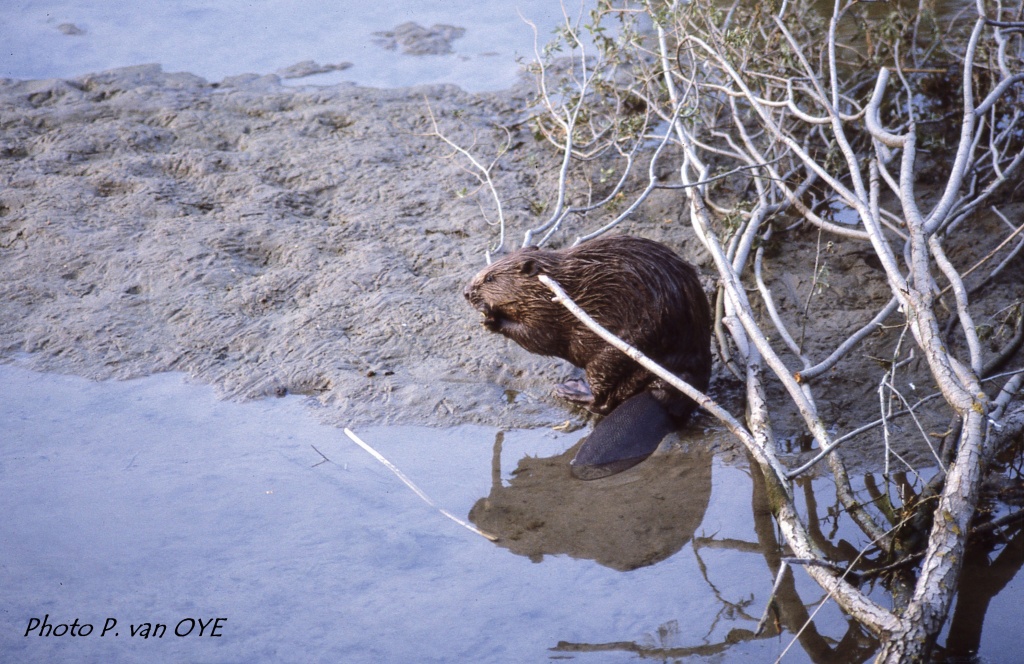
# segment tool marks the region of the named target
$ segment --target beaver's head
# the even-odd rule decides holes
[[[538,274],[544,273],[553,252],[539,250],[533,246],[519,250],[485,268],[475,275],[464,289],[464,295],[469,303],[482,314],[484,327],[493,332],[502,332],[506,325],[522,321],[524,312],[530,307],[536,307],[537,299],[548,292],[536,278]]]

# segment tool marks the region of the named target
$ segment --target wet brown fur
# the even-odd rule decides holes
[[[677,421],[686,419],[696,404],[598,337],[562,306],[552,301],[552,294],[536,277],[547,273],[596,321],[702,391],[707,389],[711,374],[710,310],[695,269],[662,244],[641,238],[616,236],[598,238],[564,250],[522,249],[488,266],[471,280],[464,293],[469,302],[484,315],[484,327],[507,336],[532,353],[560,357],[585,370],[593,399],[587,406],[595,413],[607,414],[629,397],[649,389]]]

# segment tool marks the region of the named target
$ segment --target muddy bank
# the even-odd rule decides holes
[[[537,223],[554,190],[555,159],[522,122],[529,85],[495,94],[469,94],[449,85],[384,91],[353,86],[285,88],[277,76],[239,76],[215,84],[189,74],[165,73],[156,65],[116,70],[71,80],[0,82],[0,357],[37,369],[100,378],[123,378],[179,370],[235,399],[294,393],[310,395],[323,419],[334,424],[397,423],[439,425],[470,423],[522,428],[586,420],[550,396],[550,386],[571,371],[562,361],[531,356],[503,339],[484,333],[460,294],[465,281],[483,265],[485,249],[498,238],[476,180],[431,131],[430,108],[445,133],[489,162],[511,131],[511,148],[493,172],[509,219],[508,244],[518,244],[524,229]],[[830,280],[813,305],[812,352],[823,352],[868,320],[888,299],[884,276],[861,245],[836,241],[830,248]],[[823,379],[824,415],[844,431],[878,412],[875,358],[885,358],[899,332],[869,337],[861,353]],[[779,303],[784,315],[798,315],[812,287],[817,235],[805,232],[770,250],[767,279],[785,292]],[[709,262],[685,222],[677,193],[661,192],[622,231],[663,240],[704,269],[707,288],[713,287]],[[1019,265],[1002,276],[992,315],[1019,293]],[[718,369],[712,390],[736,412],[743,412],[729,390],[734,384]],[[979,241],[956,257],[966,263],[989,248]],[[555,244],[568,242],[584,228],[570,229]],[[807,441],[793,440],[793,454],[807,451]]]
[[[449,85],[386,91],[352,86],[294,88],[281,86],[278,76],[243,76],[213,84],[189,74],[165,73],[156,65],[115,70],[78,79],[0,83],[0,256],[0,353],[7,358],[20,354],[27,367],[97,378],[125,378],[165,371],[182,371],[236,399],[295,393],[313,396],[331,423],[404,423],[442,425],[472,421],[503,426],[549,425],[583,418],[549,397],[550,386],[572,369],[560,361],[535,357],[483,330],[461,293],[464,282],[485,264],[485,251],[499,236],[480,208],[488,202],[473,177],[432,132],[431,111],[447,136],[489,161],[507,138],[497,125],[514,127],[514,144],[495,172],[509,222],[509,247],[537,217],[538,202],[551,193],[554,157],[521,125],[528,85],[498,94],[469,94]],[[667,238],[679,228],[646,233]]]
[[[289,393],[315,395],[329,421],[358,423],[483,421],[521,426],[550,422],[560,416],[545,403],[537,376],[555,377],[547,361],[505,361],[512,349],[479,334],[477,321],[461,298],[461,283],[483,264],[485,246],[494,239],[474,199],[460,199],[457,191],[476,184],[429,133],[428,103],[443,124],[459,140],[489,149],[495,123],[509,124],[517,110],[514,98],[469,95],[449,85],[392,91],[347,86],[299,89],[282,87],[276,77],[242,77],[217,84],[147,65],[68,80],[0,83],[0,183],[0,348],[5,357],[25,352],[28,367],[98,378],[124,378],[169,370],[182,371],[234,398]],[[525,174],[509,173],[505,185],[517,187]],[[524,380],[508,374],[512,364],[530,376]],[[505,392],[510,386],[524,392],[513,401]]]

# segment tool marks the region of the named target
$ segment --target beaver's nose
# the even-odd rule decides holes
[[[464,287],[463,294],[467,301],[472,301],[472,296],[473,285],[471,281]]]

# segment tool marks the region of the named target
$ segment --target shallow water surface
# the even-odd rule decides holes
[[[562,21],[561,5],[542,0],[425,2],[414,0],[395,0],[382,4],[342,0],[329,3],[289,0],[224,0],[214,3],[198,0],[169,3],[156,0],[140,0],[130,3],[99,3],[86,0],[50,0],[25,4],[16,11],[8,7],[0,18],[0,77],[24,79],[73,77],[118,67],[158,62],[167,71],[189,71],[216,83],[225,77],[248,73],[271,74],[310,59],[321,65],[351,64],[347,69],[296,80],[324,85],[347,81],[374,87],[399,87],[427,83],[453,83],[471,91],[506,89],[515,83],[519,74],[518,58],[533,59],[534,32],[524,19],[537,24],[541,47],[550,38],[553,27]],[[409,21],[427,28],[439,23],[464,28],[466,33],[450,42],[452,53],[419,56],[382,48],[375,33],[389,31]],[[571,16],[579,14],[579,5],[568,8]]]
[[[339,430],[317,424],[300,397],[240,403],[218,401],[210,388],[187,384],[179,374],[103,383],[0,366],[0,648],[13,661],[396,661],[532,662],[569,659],[583,662],[622,662],[648,656],[672,661],[773,661],[791,642],[790,622],[812,613],[821,599],[821,592],[800,572],[786,585],[801,598],[770,623],[769,634],[755,640],[752,635],[775,577],[770,566],[774,533],[764,514],[751,517],[752,482],[744,468],[702,454],[665,453],[607,481],[581,483],[570,478],[562,455],[581,435],[539,431],[500,432],[470,425],[441,430],[418,427],[366,428],[358,434],[411,478],[439,506],[502,537],[495,544],[444,517]],[[814,623],[783,661],[857,661],[873,644],[850,626],[831,602],[824,601]],[[1012,607],[997,604],[1021,593],[1019,581],[993,601],[990,613],[1015,616]],[[986,631],[983,652],[1011,636],[1004,617],[994,638]],[[620,542],[602,550],[579,546],[567,551],[556,547],[601,540]],[[92,625],[92,633],[72,637],[60,625]],[[634,520],[617,532],[606,517]],[[44,616],[52,631],[41,637]]]

